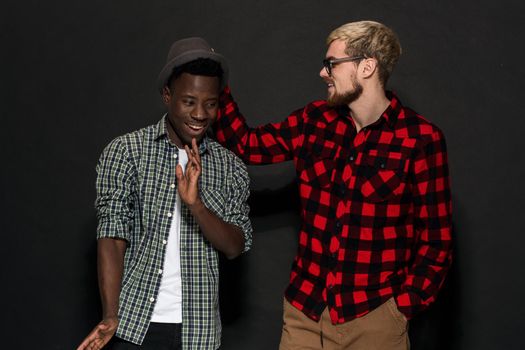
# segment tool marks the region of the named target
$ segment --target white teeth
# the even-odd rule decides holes
[[[190,129],[197,131],[202,130],[204,127],[205,126],[197,125],[187,124]]]

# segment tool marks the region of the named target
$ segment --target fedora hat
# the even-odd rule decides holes
[[[203,38],[197,37],[192,37],[179,40],[173,43],[169,51],[166,62],[158,77],[157,82],[159,91],[162,93],[162,89],[167,85],[174,68],[197,59],[200,58],[208,58],[219,63],[223,71],[223,74],[221,88],[223,88],[227,85],[228,77],[228,68],[226,60],[223,56],[215,52],[215,51]]]

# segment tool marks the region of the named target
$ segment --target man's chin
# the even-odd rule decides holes
[[[336,101],[330,96],[329,96],[326,101],[328,106],[333,107],[334,107],[338,106],[337,101]]]
[[[357,88],[352,91],[348,92],[344,94],[340,94],[334,93],[330,94],[327,98],[327,104],[331,107],[335,107],[339,106],[348,105],[353,102],[357,100],[361,95],[363,90],[361,86],[357,84]]]
[[[342,105],[346,104],[344,99],[343,96],[332,94],[328,96],[326,101],[327,101],[328,106],[333,107],[341,106]]]

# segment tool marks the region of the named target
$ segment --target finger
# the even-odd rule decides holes
[[[194,137],[192,140],[192,147],[194,154],[195,157],[198,164],[200,165],[201,162],[199,150],[196,139]]]
[[[186,148],[186,152],[189,154],[191,154],[191,159],[189,156],[189,162],[191,161],[192,164],[195,165],[199,162],[198,161],[199,154],[195,139],[193,137],[192,142],[192,146],[190,150],[189,146],[185,146]]]
[[[96,350],[97,350],[101,349],[100,342],[98,341],[94,342],[93,342],[91,346],[91,349]]]
[[[200,174],[200,168],[198,163],[195,157],[194,157],[190,160],[189,161],[187,167],[188,167],[187,174],[188,179],[198,178]]]
[[[98,350],[103,348],[109,341],[110,337],[103,337],[105,338],[100,338],[93,341],[91,345],[93,349],[97,349]]]
[[[86,346],[87,344],[85,339],[76,349],[77,350],[82,350],[86,349]]]
[[[195,138],[192,138],[192,149],[195,155],[199,154],[198,153],[198,149],[197,142]]]
[[[98,325],[96,326],[94,330],[91,331],[88,335],[78,347],[77,350],[80,350],[88,348],[89,349],[90,344],[96,339],[99,337],[98,332]]]
[[[195,158],[193,162],[193,166],[195,174],[197,177],[200,176],[201,170],[201,166],[197,159]]]
[[[201,165],[200,156],[198,150],[195,146],[192,151],[194,153],[194,157],[192,159],[192,165],[195,172],[194,173],[197,177],[200,175],[201,171]]]
[[[193,154],[192,149],[189,148],[188,145],[185,145],[184,147],[186,152],[188,156],[188,162],[190,162],[194,157],[194,152]]]
[[[189,177],[191,177],[195,175],[195,174],[199,175],[200,168],[198,162],[197,157],[196,159],[195,153],[193,149],[190,149],[186,144],[185,149],[188,155],[188,162],[186,168],[188,178]]]
[[[187,155],[188,159],[188,161],[186,165],[186,169],[187,171],[190,167],[192,163],[193,155],[190,148],[186,145],[184,145],[184,149]]]
[[[79,346],[77,349],[78,350],[91,349],[93,346],[94,339],[88,338],[86,338]]]
[[[183,185],[185,181],[185,177],[184,177],[182,165],[178,164],[177,165],[175,170],[175,174],[177,179],[179,183],[179,185]]]
[[[97,339],[96,343],[95,344],[96,349],[100,349],[104,347],[103,346],[108,342],[103,339]]]

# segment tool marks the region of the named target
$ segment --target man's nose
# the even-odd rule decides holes
[[[322,67],[319,73],[319,76],[324,79],[329,77],[328,73],[327,73],[325,68],[323,67]]]
[[[191,115],[192,118],[199,120],[206,119],[206,109],[201,106],[195,106],[195,107],[190,115]]]

